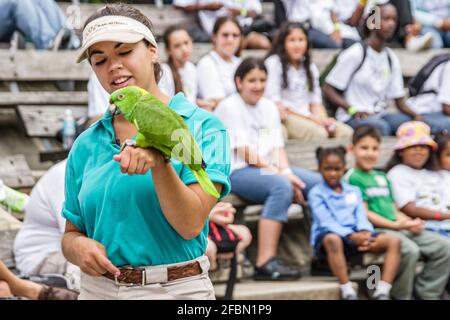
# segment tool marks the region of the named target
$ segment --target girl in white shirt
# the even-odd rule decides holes
[[[264,205],[258,228],[258,249],[254,276],[256,280],[278,280],[298,278],[300,275],[298,271],[292,269],[276,256],[278,244],[283,224],[288,218],[287,213],[289,206],[294,202],[302,204],[307,193],[321,178],[319,174],[306,170],[289,166],[284,144],[277,106],[271,101],[263,96],[267,76],[267,72],[263,61],[255,58],[247,58],[239,66],[234,77],[238,91],[221,102],[214,113],[221,119],[229,132],[232,152],[231,175],[232,192],[253,203],[260,203]]]
[[[188,100],[189,100],[195,104],[197,96],[197,71],[195,65],[189,61],[191,57],[193,45],[192,40],[188,33],[184,28],[177,26],[170,26],[164,33],[164,39],[165,49],[167,53],[168,59],[167,63],[162,64],[163,73],[158,85],[170,98],[179,92],[183,92]]]
[[[326,110],[322,104],[321,93],[319,85],[319,72],[317,68],[311,61],[307,32],[300,22],[289,22],[282,27],[274,42],[274,46],[265,62],[268,72],[268,79],[265,92],[265,96],[275,102],[280,110],[281,117],[287,128],[289,137],[309,141],[331,137],[348,138],[352,135],[353,131],[350,127],[327,116]]]
[[[200,98],[208,102],[202,106],[209,111],[214,111],[219,102],[236,91],[233,78],[235,70],[241,61],[239,57],[242,39],[242,30],[236,19],[228,17],[222,17],[217,19],[213,29],[212,41],[213,43],[213,50],[200,59],[197,65],[198,82],[198,93]]]
[[[426,228],[436,231],[448,229],[444,234],[450,237],[450,211],[443,195],[444,181],[437,168],[433,154],[437,149],[437,145],[430,135],[430,129],[428,125],[422,122],[416,121],[409,121],[400,126],[397,132],[398,141],[395,147],[395,153],[387,166],[388,176],[392,184],[395,202],[402,212],[413,218],[420,218],[426,221]],[[447,165],[448,159],[443,162]]]

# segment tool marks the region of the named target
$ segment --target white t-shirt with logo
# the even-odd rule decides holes
[[[241,61],[241,58],[233,56],[230,62],[223,60],[218,53],[214,51],[208,52],[208,54],[201,58],[197,65],[197,72],[198,94],[201,99],[222,99],[230,95],[236,91],[234,80],[234,75],[237,68]]]
[[[443,177],[441,173],[424,169],[418,170],[402,164],[399,164],[393,168],[387,173],[392,185],[395,201],[399,208],[404,207],[408,202],[413,202],[416,206],[433,210],[446,210],[445,198],[443,195]]]
[[[109,106],[109,98],[110,96],[108,92],[103,88],[95,74],[96,73],[91,73],[88,83],[87,87],[88,95],[88,117],[92,117],[102,115],[108,110]]]
[[[412,97],[407,100],[407,105],[415,112],[419,114],[439,112],[442,112],[443,108],[443,104],[450,104],[450,60],[449,62],[443,63],[436,67],[423,84],[423,91],[433,90],[437,93],[430,93],[422,94]]]
[[[188,61],[183,67],[178,69],[181,79],[185,96],[189,100],[195,104],[197,96],[197,70],[194,64]],[[170,97],[172,97],[178,92],[175,92],[175,85],[173,77],[172,71],[169,65],[164,63],[161,67],[163,71],[163,74],[158,84],[158,86],[164,93]]]
[[[26,212],[24,222],[16,237],[14,244],[14,253],[18,270],[23,274],[30,275],[49,254],[56,252],[61,252],[61,242],[65,227],[65,220],[61,215],[64,198],[64,188],[66,160],[64,160],[49,169],[45,175],[40,179],[32,190],[29,202],[26,208]]]
[[[322,102],[321,93],[319,83],[319,72],[317,68],[314,64],[310,64],[310,70],[313,77],[313,90],[309,92],[309,86],[306,71],[304,67],[296,69],[290,64],[287,71],[288,87],[283,89],[282,68],[281,59],[277,55],[273,55],[266,59],[265,63],[268,73],[266,88],[264,95],[271,100],[277,103],[280,102],[289,107],[294,111],[306,116],[311,115],[310,108],[310,104],[321,104]]]
[[[278,148],[283,147],[284,143],[278,110],[275,104],[271,101],[263,97],[258,102],[255,106],[251,106],[245,103],[239,94],[235,93],[221,102],[214,112],[222,121],[227,129],[230,137],[230,144],[232,151],[231,172],[248,166],[245,160],[237,155],[236,150],[238,148],[249,146],[261,157],[266,161],[271,162],[274,156],[273,152]]]
[[[404,96],[404,90],[402,74],[400,63],[396,55],[388,48],[378,52],[368,46],[365,60],[360,69],[352,76],[354,72],[360,64],[363,58],[363,47],[360,43],[356,43],[349,48],[343,51],[339,56],[335,65],[326,78],[326,82],[332,86],[340,90],[346,90],[344,96],[348,103],[359,111],[374,114],[385,112],[386,106],[386,99],[396,99]],[[337,120],[344,122],[350,120],[350,116],[344,109],[339,108],[337,112]],[[392,68],[389,64],[388,51],[391,59]]]
[[[388,176],[391,181],[395,200],[398,207],[401,208],[411,201],[418,207],[444,212],[450,212],[448,208],[450,204],[450,176],[448,172],[440,171],[431,171],[424,169],[420,170],[414,169],[406,165],[400,164],[391,169],[388,173]],[[450,220],[439,221],[433,220],[427,220],[425,225],[427,229],[436,230],[434,231],[445,230],[450,231]]]

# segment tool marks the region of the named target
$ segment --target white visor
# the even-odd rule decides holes
[[[136,43],[144,39],[145,39],[153,46],[157,49],[157,44],[153,35],[149,28],[139,21],[123,16],[105,16],[94,20],[86,26],[83,32],[83,43],[77,58],[77,63],[79,63],[88,57],[87,50],[88,52],[89,47],[96,43],[104,41],[111,41],[123,43]]]

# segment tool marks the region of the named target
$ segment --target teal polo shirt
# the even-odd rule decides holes
[[[130,175],[120,173],[120,163],[112,159],[114,154],[118,154],[120,146],[114,143],[115,139],[111,115],[107,111],[102,118],[79,136],[72,147],[67,162],[65,184],[65,200],[62,215],[90,238],[94,239],[105,246],[108,258],[117,266],[130,265],[135,266],[147,266],[176,263],[194,259],[204,254],[207,243],[208,224],[206,223],[200,235],[190,240],[183,239],[167,221],[162,211],[152,179],[151,170],[145,175]],[[206,171],[213,182],[222,184],[221,198],[230,193],[230,150],[228,134],[221,121],[212,114],[196,106],[187,100],[183,94],[179,93],[172,98],[168,105],[182,116],[200,147],[207,167]],[[171,163],[181,180],[187,185],[198,182],[189,168],[172,158]]]

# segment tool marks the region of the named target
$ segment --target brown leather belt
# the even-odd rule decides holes
[[[109,279],[114,280],[117,285],[130,286],[142,286],[155,282],[147,282],[146,269],[141,267],[134,268],[132,267],[123,267],[119,268],[121,275],[116,277],[114,274],[108,272],[102,275]],[[202,270],[199,261],[194,261],[194,262],[182,265],[169,267],[167,269],[167,281],[171,281],[179,279],[193,276],[201,274]]]

